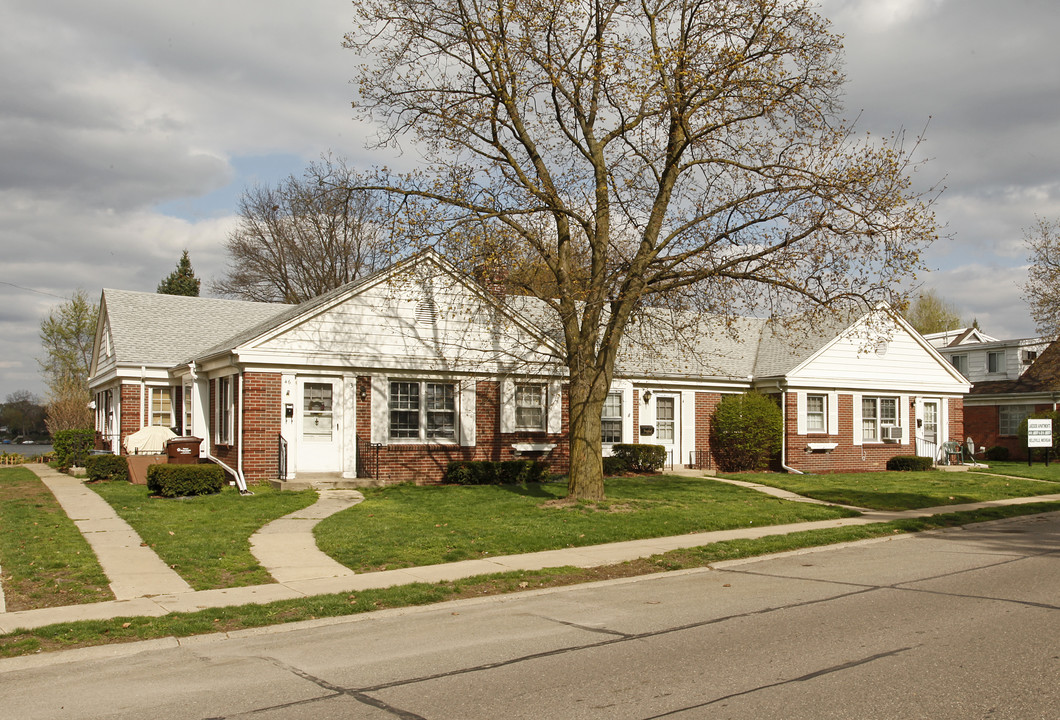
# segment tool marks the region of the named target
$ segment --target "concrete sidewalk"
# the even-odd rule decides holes
[[[286,578],[273,584],[195,592],[181,589],[99,603],[5,613],[0,613],[0,633],[78,620],[164,615],[173,612],[192,612],[209,608],[292,599],[321,594],[358,591],[421,582],[431,583],[492,573],[566,566],[589,568],[625,562],[673,550],[700,546],[726,540],[756,538],[799,531],[866,524],[973,509],[1047,501],[1060,501],[1060,494],[951,506],[897,512],[864,511],[863,516],[793,524],[743,528],[598,545],[369,573],[359,575],[327,558],[327,562],[321,562],[311,534],[312,525],[338,509],[350,506],[355,498],[325,497],[318,504],[275,521],[273,530],[256,532],[256,555],[264,551],[277,574]],[[81,485],[80,481],[64,482],[49,475],[47,482],[72,497],[76,494],[71,484]],[[109,577],[117,556],[112,553],[111,543],[99,543],[108,560],[104,567]],[[81,490],[88,493],[109,509],[108,505],[82,485]],[[143,574],[145,581],[155,576]]]

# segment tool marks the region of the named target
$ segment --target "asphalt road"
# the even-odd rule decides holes
[[[950,531],[727,565],[721,568],[455,603],[263,631],[136,645],[0,661],[0,716],[7,718],[315,718],[535,718],[991,718],[1060,718],[1060,513]]]

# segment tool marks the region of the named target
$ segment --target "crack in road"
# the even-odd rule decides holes
[[[920,646],[910,646],[876,654],[860,659],[851,661],[819,670],[797,677],[751,688],[738,692],[731,693],[705,702],[679,708],[660,714],[645,717],[641,720],[655,720],[706,707],[728,700],[795,683],[807,681],[871,663],[881,659],[896,656],[914,649]]]
[[[824,578],[816,578],[785,574],[760,572],[722,568],[715,571],[742,575],[811,582],[861,588],[865,590],[880,590],[887,589],[905,592],[911,592],[938,596],[991,601],[1052,610],[1060,610],[1060,606],[1052,604],[1011,598],[940,591],[926,588],[907,587],[911,584],[955,577],[961,575],[1004,566],[1027,560],[1039,558],[1055,554],[1055,550],[1043,553],[1013,558],[993,563],[916,579],[904,582],[884,585],[876,585],[850,582]]]

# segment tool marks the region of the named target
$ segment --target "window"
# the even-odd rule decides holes
[[[303,390],[303,401],[302,438],[308,442],[331,442],[333,438],[333,385],[329,383],[315,383],[305,382]]]
[[[897,398],[891,397],[862,397],[862,440],[868,442],[876,442],[883,440],[880,429],[884,425],[898,425],[897,404]]]
[[[534,430],[541,431],[545,430],[545,424],[546,414],[545,410],[546,390],[544,385],[536,384],[517,384],[514,389],[515,405],[515,428],[521,430]]]
[[[993,351],[987,353],[987,369],[988,373],[1002,373],[1006,371],[1005,364],[1005,355],[1004,351]]]
[[[602,412],[601,435],[603,444],[614,444],[623,442],[622,433],[622,395],[618,392],[611,392],[605,399]]]
[[[231,444],[233,435],[233,385],[232,376],[217,379],[217,414],[216,443],[221,444]]]
[[[1028,405],[1003,405],[998,407],[999,413],[999,434],[1003,436],[1016,436],[1019,425],[1034,411],[1034,406]]]
[[[827,396],[823,395],[807,395],[806,400],[806,430],[810,433],[825,433],[828,431],[827,424]]]
[[[950,355],[950,361],[954,368],[963,375],[967,376],[968,372],[968,355]]]
[[[174,423],[172,409],[172,388],[166,387],[152,387],[150,390],[150,411],[148,421],[148,425],[156,426],[171,427]]]
[[[390,385],[389,404],[390,426],[390,439],[456,440],[456,385],[451,383],[407,381],[392,381]]]

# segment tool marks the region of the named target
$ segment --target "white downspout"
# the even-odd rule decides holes
[[[803,472],[787,465],[786,463],[787,431],[787,422],[786,391],[782,389],[779,380],[777,386],[781,396],[781,405],[783,414],[782,427],[783,428],[782,437],[781,457],[780,462],[782,469],[790,473],[803,475]]]

